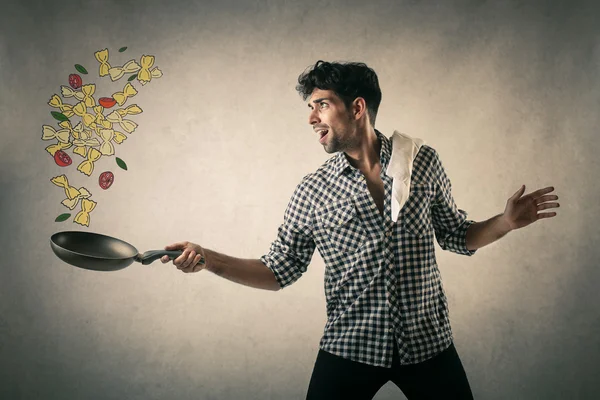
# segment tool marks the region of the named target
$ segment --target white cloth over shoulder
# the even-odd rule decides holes
[[[390,140],[392,141],[392,152],[389,164],[386,171],[386,175],[393,178],[391,206],[392,220],[396,223],[400,211],[407,200],[409,196],[413,162],[420,148],[426,142],[418,138],[413,138],[405,134],[395,130]]]

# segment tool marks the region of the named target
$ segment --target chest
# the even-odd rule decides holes
[[[384,212],[384,200],[385,196],[384,187],[384,183],[381,178],[379,173],[374,174],[365,174],[365,177],[367,184],[369,192],[379,211],[382,216]]]

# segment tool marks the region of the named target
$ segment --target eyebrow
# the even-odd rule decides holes
[[[324,98],[320,98],[312,101],[312,103],[315,103],[316,104],[321,102],[325,100],[331,101],[331,99],[327,97],[322,97]],[[306,106],[311,107],[310,103]]]

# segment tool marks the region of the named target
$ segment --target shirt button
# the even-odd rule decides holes
[[[392,236],[392,232],[390,231],[389,231],[384,234],[388,237]]]

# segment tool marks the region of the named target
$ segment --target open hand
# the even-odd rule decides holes
[[[558,202],[548,202],[554,200],[558,200],[558,195],[549,195],[550,192],[554,191],[554,187],[548,187],[537,190],[524,196],[525,186],[524,184],[512,197],[508,199],[503,216],[511,229],[518,229],[526,226],[540,219],[549,218],[556,216],[556,212],[552,212],[538,213],[539,211],[550,208],[556,208],[560,206]]]

